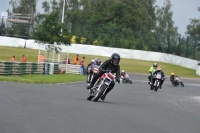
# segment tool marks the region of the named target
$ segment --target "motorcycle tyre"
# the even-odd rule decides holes
[[[157,91],[158,89],[157,85],[155,88],[154,86],[154,91]]]
[[[100,88],[100,90],[96,95],[93,101],[96,102],[98,101],[101,96],[102,96],[104,92],[107,87],[107,85],[103,84],[102,84]]]
[[[130,84],[134,84],[133,83],[130,79],[129,82]]]
[[[184,85],[182,81],[180,83],[183,88],[184,86]]]
[[[153,85],[150,85],[150,90],[154,90],[154,89]]]
[[[87,77],[87,83],[90,83],[90,74],[88,74]]]

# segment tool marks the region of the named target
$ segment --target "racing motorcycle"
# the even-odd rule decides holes
[[[115,81],[115,75],[114,75],[109,71],[105,73],[100,77],[99,78],[91,89],[90,88],[89,94],[87,98],[87,100],[92,100],[93,98],[93,101],[96,101],[94,102],[98,101],[101,96],[105,94],[105,93],[112,81]]]
[[[150,85],[150,89],[156,91],[157,91],[160,86],[160,85],[162,78],[161,72],[159,72],[155,75],[153,75],[153,77],[154,81],[152,85]]]
[[[91,83],[92,80],[95,74],[99,72],[98,68],[100,68],[96,65],[95,64],[92,68],[88,69],[87,82],[87,83]]]
[[[172,85],[176,86],[181,85],[183,88],[184,86],[184,85],[182,81],[181,81],[179,77],[175,76],[177,77],[174,77],[174,84]]]
[[[123,83],[127,83],[132,84],[133,83],[132,80],[129,79],[129,76],[126,72],[124,76],[121,75],[122,84]]]

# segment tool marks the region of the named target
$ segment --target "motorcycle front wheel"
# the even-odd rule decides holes
[[[100,88],[98,93],[96,95],[94,99],[94,102],[98,101],[99,99],[103,94],[107,87],[107,85],[103,84],[102,84]]]

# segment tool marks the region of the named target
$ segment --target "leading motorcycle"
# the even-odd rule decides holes
[[[157,91],[160,86],[160,85],[162,78],[161,72],[159,72],[155,75],[153,75],[153,80],[154,82],[150,85],[150,89],[156,91]]]
[[[96,102],[97,101],[98,101],[101,96],[105,94],[105,93],[112,81],[115,81],[115,75],[114,75],[110,72],[109,71],[105,73],[100,77],[99,78],[94,85],[90,90],[88,95],[87,100],[91,100],[94,99],[92,100]]]

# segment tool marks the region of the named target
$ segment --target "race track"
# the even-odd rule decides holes
[[[186,87],[173,87],[167,78],[162,88],[156,92],[149,89],[149,85],[147,83],[147,75],[133,74],[129,77],[133,80],[133,84],[116,84],[115,88],[108,94],[104,102],[100,101],[96,102],[86,100],[88,92],[85,88],[86,84],[85,82],[51,85],[39,85],[15,83],[0,82],[0,133],[200,133],[200,80],[188,79],[182,79]]]

